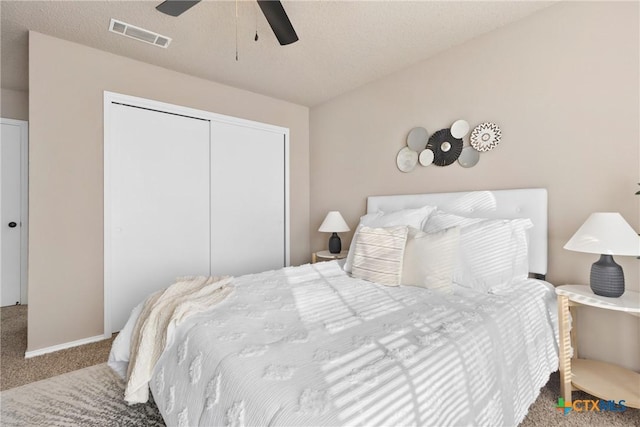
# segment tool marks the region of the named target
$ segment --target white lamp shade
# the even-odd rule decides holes
[[[325,218],[318,231],[323,232],[346,232],[351,230],[344,219],[338,211],[330,211]]]
[[[581,252],[612,255],[635,256],[640,255],[640,237],[636,232],[624,219],[619,213],[609,212],[599,212],[592,214],[565,245],[564,248],[569,250]]]

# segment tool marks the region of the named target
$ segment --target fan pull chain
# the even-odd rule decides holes
[[[256,29],[254,40],[257,42],[259,38],[258,33],[258,20],[257,16],[258,16],[257,12],[257,8],[258,6],[256,1],[254,8],[255,27]]]
[[[238,0],[236,0],[235,5],[235,54],[235,58],[237,62],[238,60]]]

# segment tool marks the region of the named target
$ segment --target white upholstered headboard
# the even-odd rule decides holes
[[[487,218],[530,218],[533,224],[533,228],[529,230],[529,269],[532,274],[546,275],[547,271],[547,189],[524,189],[481,191],[382,196],[370,196],[367,200],[367,214],[380,210],[386,212],[409,208],[417,208],[427,205],[437,206],[441,210],[470,217]]]

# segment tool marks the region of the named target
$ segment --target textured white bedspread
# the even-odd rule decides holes
[[[156,402],[168,425],[229,425],[234,426],[299,425],[518,425],[558,364],[556,307],[553,287],[546,282],[527,280],[494,294],[482,294],[458,287],[453,295],[443,295],[418,287],[387,287],[351,278],[333,261],[234,278],[235,292],[206,314],[193,316],[175,329],[173,338],[158,361],[150,386]]]

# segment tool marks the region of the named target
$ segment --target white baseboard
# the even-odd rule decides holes
[[[27,351],[25,354],[25,358],[31,358],[37,356],[70,348],[86,344],[97,342],[111,337],[111,335],[99,335],[97,336],[91,337],[69,342],[48,347],[31,351]]]

